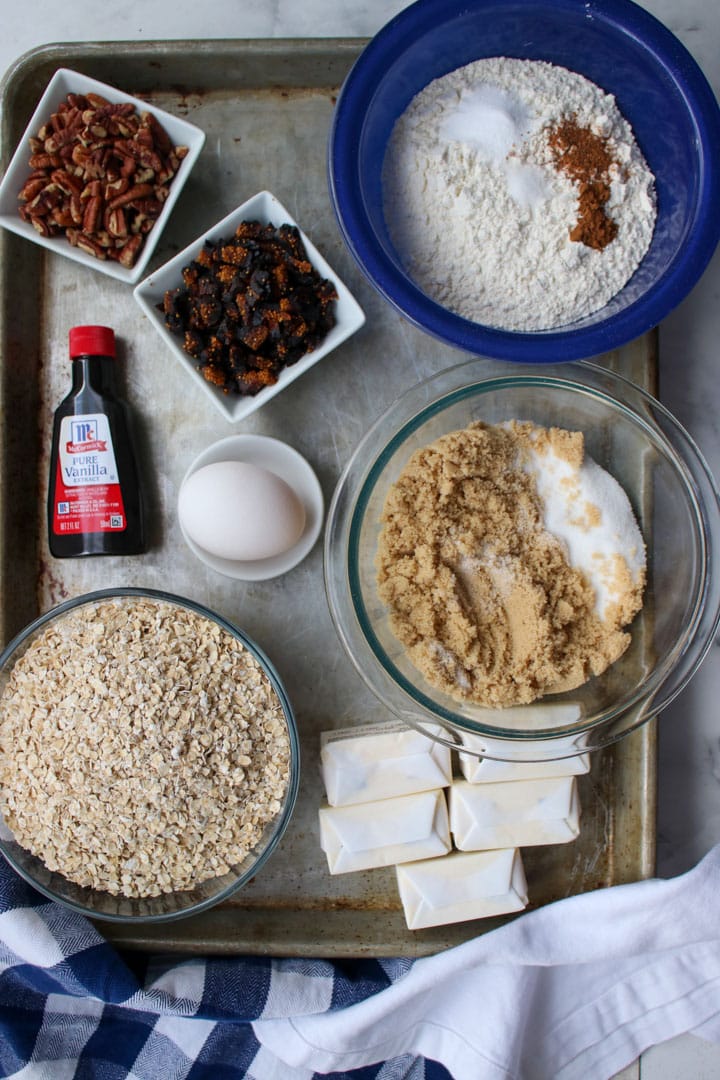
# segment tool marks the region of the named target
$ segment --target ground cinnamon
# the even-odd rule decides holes
[[[617,235],[617,224],[607,215],[606,206],[610,196],[610,171],[613,166],[617,167],[607,142],[603,137],[578,124],[576,118],[567,118],[550,130],[548,141],[557,168],[578,184],[578,220],[570,232],[570,239],[598,250],[605,248]]]

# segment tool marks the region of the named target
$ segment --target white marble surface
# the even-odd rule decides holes
[[[129,0],[112,8],[95,0],[77,0],[66,6],[42,0],[25,0],[24,4],[4,5],[0,52],[0,73],[25,51],[49,42],[215,38],[348,36],[370,36],[406,5],[402,0],[269,0],[264,3],[248,0],[152,0]],[[720,837],[720,731],[715,714],[720,696],[720,650],[716,642],[698,675],[662,716],[660,731],[658,841],[658,874],[665,876],[681,872],[693,865]],[[716,477],[720,476],[720,379],[716,376],[720,335],[720,250],[697,286],[660,327],[660,397],[696,439]],[[675,32],[701,66],[716,94],[720,97],[720,6],[713,0],[646,0],[643,5]],[[649,1080],[699,1080],[720,1075],[720,1049],[685,1036],[648,1052],[626,1075]]]

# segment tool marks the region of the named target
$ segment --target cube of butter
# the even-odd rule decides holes
[[[321,768],[328,801],[331,806],[343,806],[431,790],[449,785],[452,777],[451,750],[418,731],[396,722],[385,722],[321,733]],[[440,733],[440,727],[430,729]]]
[[[319,811],[320,831],[320,844],[327,857],[330,873],[337,874],[391,865],[413,860],[427,859],[446,854],[451,846],[446,798],[442,789],[344,807],[321,807]]]
[[[427,860],[398,866],[396,870],[398,887],[408,928],[416,929],[521,911],[527,905],[527,885],[520,852],[515,849],[499,849],[490,851],[466,853],[455,852],[441,859]]]
[[[461,736],[462,743],[471,753],[459,753],[459,763],[462,774],[468,782],[477,783],[519,780],[585,774],[590,769],[590,755],[582,752],[587,742],[587,733],[549,739],[533,739],[532,750],[539,760],[523,762],[502,759],[504,755],[510,755],[517,745],[501,738],[481,736],[463,732]],[[561,728],[577,721],[581,714],[580,707],[574,703],[560,704],[537,704],[506,709],[502,711],[502,722],[507,728],[544,729]],[[544,761],[543,755],[549,755]]]
[[[462,780],[455,781],[450,790],[450,826],[456,848],[466,851],[563,843],[573,840],[579,835],[580,807],[576,778],[571,776],[480,784],[472,784]]]

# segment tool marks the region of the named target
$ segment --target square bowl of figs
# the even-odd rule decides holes
[[[171,351],[226,419],[236,422],[247,417],[347,339],[364,324],[365,316],[357,301],[279,200],[268,191],[261,191],[238,207],[134,288],[135,299]]]

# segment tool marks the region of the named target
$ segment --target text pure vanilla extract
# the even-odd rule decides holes
[[[115,336],[112,329],[102,326],[76,326],[69,331],[69,350],[72,368],[72,388],[56,410],[54,418],[48,499],[48,532],[50,552],[57,558],[91,555],[131,555],[143,552],[146,546],[141,491],[137,466],[131,440],[129,411],[126,404],[117,397],[115,383]]]

